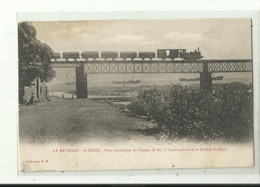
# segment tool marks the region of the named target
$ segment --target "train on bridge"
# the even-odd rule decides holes
[[[80,54],[81,53],[75,52],[66,52],[62,53],[62,58],[66,59],[66,60],[70,59],[74,59],[75,60],[80,57],[86,59],[86,60],[91,59],[95,60],[98,58],[102,58],[106,60],[108,59],[112,59],[113,60],[117,58],[121,58],[125,60],[128,59],[134,60],[135,58],[139,58],[143,60],[148,59],[158,58],[163,60],[169,58],[167,59],[176,60],[191,61],[195,61],[202,58],[201,53],[198,47],[198,50],[194,50],[193,52],[186,52],[186,49],[158,49],[156,55],[155,52],[138,52],[140,53],[134,52],[120,52],[118,55],[118,52],[112,51],[102,51],[100,56],[97,51],[85,51]],[[60,53],[53,53],[53,59],[56,60],[61,58],[61,57]]]

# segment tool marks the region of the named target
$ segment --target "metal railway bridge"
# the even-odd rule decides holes
[[[95,59],[97,60],[79,59],[70,60],[60,59],[54,60],[53,58],[51,63],[53,68],[76,68],[76,82],[77,98],[88,98],[87,83],[87,74],[112,74],[153,73],[200,73],[200,89],[206,92],[212,92],[212,73],[237,72],[252,72],[253,70],[252,60],[248,59],[218,60],[207,60],[185,61],[176,61],[168,59],[164,60],[150,59],[152,60],[119,60],[115,59],[107,60]]]

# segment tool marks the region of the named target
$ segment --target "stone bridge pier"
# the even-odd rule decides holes
[[[80,63],[79,67],[77,67],[75,68],[76,74],[76,86],[77,98],[79,99],[84,98],[88,98],[87,80],[87,74],[85,72],[85,65],[82,63]]]
[[[203,72],[200,73],[200,90],[206,93],[211,93],[212,91],[212,73],[208,71],[208,64],[209,63],[205,62],[203,64]]]

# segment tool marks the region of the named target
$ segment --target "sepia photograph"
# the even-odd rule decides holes
[[[19,172],[51,171],[121,170],[154,169],[254,167],[254,124],[253,77],[252,20],[248,18],[216,18],[212,19],[142,19],[51,21],[17,21],[18,37],[18,87],[19,92],[18,153]]]

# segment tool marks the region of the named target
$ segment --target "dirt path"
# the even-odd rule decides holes
[[[149,121],[145,121],[141,119],[130,117],[125,114],[120,112],[118,108],[109,105],[103,101],[72,99],[64,99],[52,98],[52,101],[39,103],[35,106],[26,107],[22,105],[19,109],[19,134],[21,142],[36,143],[47,143],[51,142],[70,143],[77,143],[96,140],[107,141],[111,142],[116,141],[133,140],[140,139],[144,140],[146,138],[150,139],[153,137],[146,137],[136,132],[137,129],[146,127],[149,125]]]

